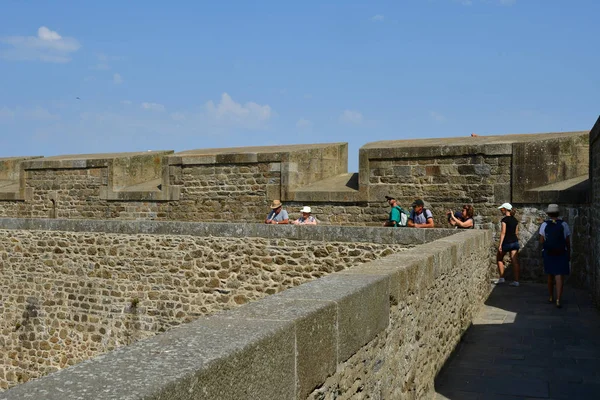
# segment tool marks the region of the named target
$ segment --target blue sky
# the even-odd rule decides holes
[[[349,142],[350,171],[357,171],[358,149],[366,143],[379,140],[517,133],[590,130],[599,114],[600,54],[598,50],[600,2],[592,0],[449,0],[360,1],[177,1],[30,2],[3,0],[0,15],[0,157],[156,150],[189,150],[197,148],[327,142]]]

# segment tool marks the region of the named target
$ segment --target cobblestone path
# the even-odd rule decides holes
[[[560,310],[548,301],[546,285],[523,283],[519,288],[510,287],[506,284],[495,287],[485,305],[436,379],[436,399],[468,400],[563,399],[600,399],[600,313],[593,305],[588,293],[566,286],[563,298],[563,306]]]

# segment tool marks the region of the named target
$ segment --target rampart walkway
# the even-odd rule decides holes
[[[504,285],[495,288],[450,360],[446,364],[436,380],[437,399],[483,400],[500,399],[509,400],[528,399],[600,399],[600,314],[593,306],[587,293],[567,286],[563,299],[563,309],[558,309],[548,302],[546,285],[541,284],[523,284],[518,289]]]

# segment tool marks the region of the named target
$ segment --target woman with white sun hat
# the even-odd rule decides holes
[[[295,225],[315,225],[318,223],[317,222],[316,218],[311,215],[311,207],[308,206],[304,206],[300,211],[303,215],[292,223]]]

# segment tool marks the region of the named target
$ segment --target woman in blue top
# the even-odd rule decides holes
[[[514,281],[510,283],[510,286],[519,286],[519,277],[520,269],[518,257],[518,252],[520,248],[518,237],[518,220],[514,217],[515,211],[510,203],[504,203],[499,208],[501,212],[504,216],[501,221],[501,229],[500,238],[497,255],[497,262],[499,274],[499,278],[493,283],[500,284],[505,282],[504,275],[505,270],[504,257],[508,252],[510,255],[512,264],[514,268]]]

